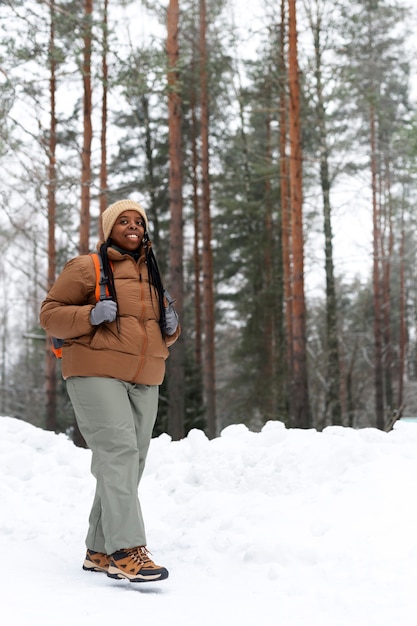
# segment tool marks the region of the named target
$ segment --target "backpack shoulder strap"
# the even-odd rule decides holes
[[[95,269],[96,279],[95,297],[97,302],[103,300],[111,298],[110,292],[108,288],[108,279],[104,274],[102,259],[100,253],[91,253],[90,255],[93,261]],[[56,358],[61,359],[62,357],[62,347],[64,343],[64,340],[59,338],[51,337],[51,342],[50,347]],[[111,262],[111,266],[113,269],[113,265]]]
[[[101,255],[98,253],[90,253],[94,263],[96,276],[96,284],[95,293],[96,301],[105,300],[111,298],[110,292],[108,288],[108,278],[104,274],[102,259]]]
[[[52,337],[51,336],[51,341],[50,346],[52,351],[56,358],[61,359],[62,357],[62,347],[64,343],[64,340],[58,338]]]

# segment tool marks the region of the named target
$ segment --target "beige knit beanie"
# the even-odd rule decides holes
[[[104,238],[106,241],[109,237],[114,224],[117,219],[124,211],[131,210],[137,211],[144,220],[145,221],[146,231],[148,230],[148,220],[145,211],[140,204],[128,199],[124,199],[116,202],[108,207],[102,214],[102,223]]]

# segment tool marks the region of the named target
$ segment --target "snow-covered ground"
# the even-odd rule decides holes
[[[281,423],[269,422],[260,434],[250,433],[243,425],[231,426],[210,442],[201,431],[192,431],[182,442],[172,442],[166,434],[153,441],[140,490],[148,533],[148,543],[156,561],[171,570],[169,579],[159,583],[134,584],[83,571],[84,537],[95,483],[89,472],[90,451],[76,448],[64,435],[55,435],[9,417],[0,417],[0,580],[1,626],[80,626],[110,624],[189,626],[411,626],[417,625],[417,424],[397,423],[393,432],[330,427],[321,433],[311,430],[286,429]]]

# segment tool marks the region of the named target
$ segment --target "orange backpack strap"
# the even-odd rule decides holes
[[[108,279],[105,277],[103,267],[101,255],[97,253],[91,253],[90,256],[92,257],[95,269],[96,280],[95,295],[96,301],[110,299],[111,295],[108,286]],[[51,336],[51,350],[58,359],[62,359],[62,347],[65,341]],[[113,265],[110,261],[111,268],[113,269]]]
[[[61,359],[62,357],[62,348],[64,341],[64,340],[58,338],[52,337],[51,338],[51,349],[54,354],[56,358]]]
[[[105,300],[111,298],[111,295],[108,286],[108,281],[104,274],[104,273],[101,255],[98,253],[90,253],[94,263],[96,276],[96,284],[95,293],[96,301]],[[110,262],[111,267],[113,268],[113,264]]]

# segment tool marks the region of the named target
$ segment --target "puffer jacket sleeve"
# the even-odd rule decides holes
[[[47,295],[41,306],[40,315],[40,324],[49,335],[63,339],[69,339],[89,334],[94,331],[90,319],[90,313],[95,303],[95,273],[93,261],[90,255],[82,255],[71,260],[67,263]]]
[[[173,335],[168,335],[166,334],[164,335],[165,343],[168,348],[174,344],[177,340],[181,334],[181,327],[179,323],[178,324],[177,329]]]

